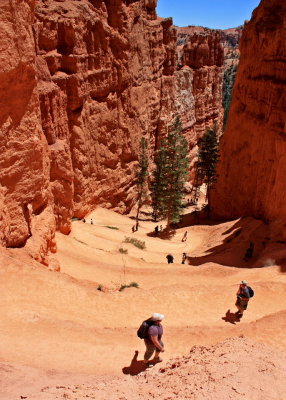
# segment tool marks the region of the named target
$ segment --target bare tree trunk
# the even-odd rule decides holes
[[[207,188],[206,194],[207,210],[207,217],[209,221],[210,218],[210,200],[209,202],[210,194],[210,186],[208,183]]]
[[[141,194],[138,199],[138,205],[136,217],[136,223],[138,223],[139,215],[142,205],[141,201],[142,197]]]
[[[171,214],[170,216],[170,211],[168,211],[167,217],[167,221],[166,230],[168,233],[170,229],[170,225],[171,221],[170,218]]]

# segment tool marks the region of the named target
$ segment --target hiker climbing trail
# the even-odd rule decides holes
[[[165,359],[186,354],[193,345],[208,345],[232,336],[244,335],[286,350],[285,326],[286,316],[286,276],[278,266],[248,269],[240,268],[245,249],[249,243],[249,238],[255,234],[256,240],[263,240],[263,227],[256,220],[236,221],[211,226],[199,225],[178,229],[173,237],[167,240],[147,235],[154,232],[154,222],[140,220],[140,230],[131,237],[146,243],[142,250],[126,239],[132,236],[131,228],[135,221],[130,218],[99,208],[86,217],[87,221],[93,218],[94,225],[74,220],[70,236],[57,233],[58,257],[61,267],[61,273],[48,271],[46,267],[28,267],[14,266],[3,259],[0,277],[1,303],[1,329],[2,357],[19,364],[32,365],[36,367],[81,373],[122,375],[122,369],[130,365],[135,350],[139,351],[137,360],[143,360],[145,347],[136,334],[139,324],[156,310],[165,315],[164,328]],[[231,323],[225,319],[228,310],[234,314],[237,310],[235,306],[237,288],[242,279],[250,282],[255,294],[247,311],[240,322]],[[165,257],[170,252],[174,257],[174,263],[168,265]],[[189,238],[187,242],[181,242],[182,235],[187,229]],[[189,256],[186,264],[181,264],[183,252]],[[264,302],[265,291],[271,294],[271,301]],[[140,287],[127,287],[133,282]],[[98,363],[98,354],[105,355]],[[243,231],[239,235],[234,235],[239,229]]]

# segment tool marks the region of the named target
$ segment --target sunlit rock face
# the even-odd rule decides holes
[[[241,25],[240,27],[223,30],[221,32],[221,41],[224,51],[224,73],[222,95],[222,102],[224,110],[224,117],[223,130],[225,130],[232,98],[232,92],[235,80],[240,56],[239,47],[239,43],[242,33],[243,28]]]
[[[26,247],[32,256],[47,264],[50,252],[56,252],[54,237],[56,228],[64,233],[70,233],[72,216],[81,217],[99,205],[127,213],[134,204],[134,184],[139,142],[142,136],[149,138],[149,152],[151,157],[176,114],[181,116],[185,134],[189,143],[191,154],[195,157],[197,140],[216,120],[220,127],[222,118],[221,97],[222,67],[223,59],[218,33],[210,30],[174,29],[171,19],[158,18],[156,14],[156,0],[60,0],[12,1],[0,4],[1,18],[0,38],[1,50],[0,100],[1,146],[0,197],[1,245],[9,247]],[[176,49],[177,34],[184,36],[184,42]]]
[[[286,94],[285,88],[286,76],[286,49],[285,45],[286,27],[286,3],[279,0],[263,0],[259,6],[253,13],[251,21],[245,26],[240,45],[241,57],[233,93],[233,99],[226,131],[221,141],[221,162],[218,170],[219,176],[216,188],[211,195],[211,207],[214,216],[218,217],[231,218],[248,215],[269,220],[285,220],[286,213],[285,190],[286,162],[286,137],[285,116]]]
[[[239,62],[240,53],[239,48],[239,43],[242,35],[243,27],[244,26],[222,30],[221,31],[221,43],[223,47],[224,51],[224,61],[225,69],[226,69],[232,65],[237,65]]]
[[[9,247],[21,247],[26,246],[37,259],[43,261],[48,250],[54,247],[55,218],[53,212],[53,202],[50,187],[50,169],[49,148],[41,126],[41,116],[37,85],[34,38],[32,29],[34,10],[34,1],[18,1],[14,0],[0,3],[0,45],[1,49],[0,60],[1,69],[0,78],[0,141],[1,145],[0,168],[0,218],[1,228],[0,241],[1,245]]]
[[[224,52],[221,40],[221,32],[217,30],[212,30],[207,28],[190,26],[185,28],[177,28],[177,70],[175,74],[175,107],[182,120],[186,136],[190,144],[191,156],[191,160],[194,161],[198,150],[197,145],[198,141],[203,135],[207,128],[212,128],[215,122],[221,131],[223,118],[222,97],[223,66],[224,62]]]
[[[55,229],[69,233],[71,216],[82,216],[99,204],[124,212],[128,211],[134,203],[134,192],[133,188],[139,141],[142,136],[149,138],[151,152],[173,117],[164,98],[168,86],[172,89],[175,64],[176,35],[171,20],[158,19],[155,12],[156,0],[78,1],[22,1],[14,0],[0,5],[1,17],[0,40],[2,50],[0,55],[1,69],[0,85],[1,95],[0,120],[1,124],[0,197],[1,245],[11,247],[27,247],[33,256],[47,263],[46,253],[56,250],[54,240]]]
[[[81,217],[98,204],[124,212],[129,210],[133,201],[134,168],[138,155],[138,145],[141,135],[150,138],[151,144],[155,144],[160,119],[162,115],[162,88],[164,80],[173,75],[175,59],[175,34],[171,21],[157,19],[155,11],[156,1],[147,0],[129,1],[57,1],[38,2],[35,12],[36,20],[34,25],[37,53],[44,71],[45,64],[47,72],[39,81],[41,107],[44,132],[50,147],[52,193],[55,200],[55,212],[59,228],[67,231],[65,225],[71,209],[75,216]]]

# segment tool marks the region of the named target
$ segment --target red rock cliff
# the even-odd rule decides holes
[[[2,50],[0,62],[1,68],[0,82],[1,98],[0,119],[1,123],[0,198],[1,245],[11,247],[26,246],[34,257],[45,263],[48,250],[55,250],[54,235],[56,227],[66,234],[70,229],[70,217],[81,216],[99,204],[125,211],[131,207],[133,198],[134,168],[137,158],[139,138],[143,135],[148,136],[153,147],[160,130],[160,118],[164,117],[162,97],[162,89],[165,83],[171,82],[175,64],[175,32],[170,20],[157,19],[155,11],[156,0],[115,1],[87,0],[48,1],[14,0],[4,5],[0,4],[1,20],[0,42]]]
[[[223,49],[221,42],[221,32],[217,30],[212,30],[207,28],[190,26],[185,28],[177,28],[178,41],[177,42],[177,70],[175,74],[175,107],[182,120],[185,133],[190,145],[191,155],[191,159],[194,160],[197,153],[197,143],[207,129],[213,126],[215,121],[221,130],[223,117],[222,98],[222,89],[224,56]]]
[[[180,65],[176,66],[176,32],[171,19],[157,18],[155,10],[157,0],[12,0],[4,5],[0,4],[1,19],[0,42],[2,50],[0,58],[1,121],[0,198],[1,245],[11,247],[26,247],[31,255],[48,264],[47,253],[56,250],[54,239],[55,228],[68,234],[72,215],[81,217],[99,204],[123,212],[130,210],[134,201],[134,173],[138,155],[138,144],[142,135],[149,138],[151,154],[175,114],[181,115],[192,152],[199,136],[216,120],[221,124],[222,112],[221,104],[222,54],[217,34],[205,29],[199,33],[184,29],[185,43],[180,49]]]
[[[70,214],[81,217],[98,204],[124,212],[131,207],[133,198],[134,168],[137,158],[139,138],[144,134],[154,142],[162,108],[161,93],[164,79],[173,73],[175,58],[175,34],[171,23],[157,19],[155,11],[156,0],[118,1],[113,2],[96,0],[66,1],[58,2],[50,0],[45,2],[38,2],[35,13],[36,21],[34,25],[37,53],[42,68],[39,68],[39,87],[43,127],[49,146],[51,157],[51,181],[59,229],[65,230],[65,224]]]
[[[1,49],[0,60],[0,141],[1,145],[0,168],[0,218],[1,230],[0,239],[1,245],[8,247],[21,247],[26,246],[34,256],[42,261],[48,250],[54,247],[54,239],[55,225],[49,175],[50,165],[48,144],[43,133],[41,122],[40,104],[38,96],[35,60],[35,48],[32,28],[34,8],[34,1],[12,1],[0,3],[0,45]]]
[[[285,116],[286,94],[285,88],[286,76],[286,48],[285,44],[286,28],[286,3],[279,0],[263,0],[260,5],[253,13],[251,21],[245,26],[240,46],[241,57],[233,93],[233,99],[226,131],[221,141],[221,162],[219,168],[219,177],[216,187],[211,196],[211,206],[214,216],[218,217],[231,218],[242,216],[252,216],[269,220],[285,220],[286,214],[285,189],[286,163],[286,135]]]
[[[222,30],[221,31],[221,41],[224,51],[224,59],[225,69],[231,65],[233,64],[236,65],[238,64],[240,55],[239,48],[239,43],[242,35],[243,27],[241,26],[239,27]]]

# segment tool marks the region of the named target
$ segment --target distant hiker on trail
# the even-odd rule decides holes
[[[84,217],[82,221],[84,222],[82,223],[86,223],[86,221]]]
[[[146,350],[144,356],[144,362],[145,364],[161,362],[163,360],[159,356],[161,352],[165,352],[163,341],[162,343],[163,327],[161,322],[164,318],[164,315],[159,313],[154,313],[151,318],[143,322],[143,323],[139,329],[145,324],[145,330],[147,331],[144,335],[144,339]],[[150,359],[155,351],[154,359],[150,360]],[[138,333],[136,334],[140,337]]]
[[[93,219],[91,217],[91,222],[89,223],[93,224]]]
[[[159,229],[158,225],[156,226],[155,226],[154,230],[155,236],[158,236]]]
[[[187,240],[187,236],[188,232],[186,231],[183,236],[182,241],[183,242],[185,242]]]
[[[170,254],[169,254],[166,256],[168,264],[173,263],[174,259],[174,257]]]
[[[250,242],[249,246],[246,251],[245,255],[243,259],[244,261],[248,261],[251,257],[252,259],[254,248],[254,243],[252,242]]]
[[[237,295],[237,300],[235,304],[238,309],[236,313],[237,317],[240,318],[242,317],[244,312],[247,308],[248,304],[250,298],[253,297],[254,293],[251,287],[248,286],[247,281],[243,280],[242,280],[239,286],[239,288],[236,295]]]
[[[137,220],[135,227],[135,231],[138,231],[139,227],[139,223]]]
[[[185,253],[183,253],[182,260],[182,264],[185,264],[185,262],[187,258],[187,254]]]

